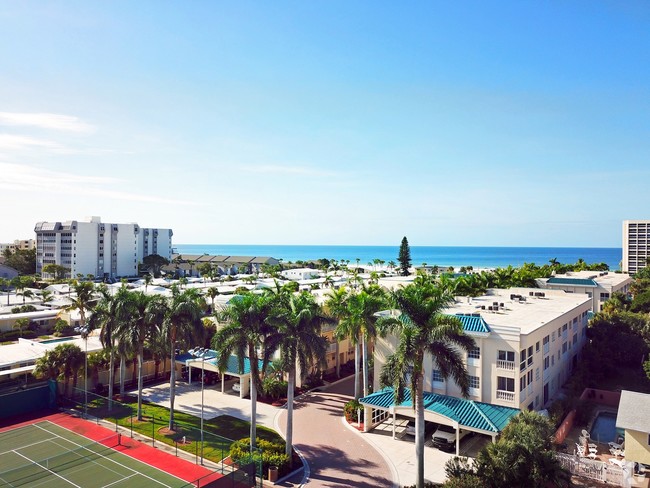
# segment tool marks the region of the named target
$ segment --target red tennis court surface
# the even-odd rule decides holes
[[[121,446],[117,447],[122,453],[188,482],[193,482],[200,478],[200,486],[204,487],[224,476],[204,467],[185,460],[131,438],[123,434],[121,438]],[[60,412],[52,414],[47,412],[43,414],[34,414],[6,419],[2,419],[0,423],[0,432],[14,429],[23,426],[46,420],[66,428],[93,441],[99,441],[111,435],[114,431],[88,421]]]

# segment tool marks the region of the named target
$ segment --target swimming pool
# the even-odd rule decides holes
[[[66,338],[49,339],[41,341],[39,341],[43,344],[49,344],[65,342],[70,341],[76,339],[73,337],[64,337]]]
[[[619,436],[624,437],[624,430],[616,428],[616,414],[609,412],[599,412],[593,422],[590,433],[591,440],[604,443],[617,441]]]

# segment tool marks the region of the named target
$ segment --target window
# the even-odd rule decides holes
[[[480,349],[479,347],[475,347],[468,351],[468,358],[476,359],[480,359]]]
[[[550,359],[548,356],[544,358],[544,370],[545,370],[549,369],[550,365]]]
[[[432,381],[441,383],[444,382],[444,378],[442,376],[441,372],[438,370],[433,370],[432,373]]]
[[[469,376],[469,387],[479,389],[480,387],[480,378],[477,376]]]
[[[528,366],[532,365],[533,361],[533,348],[531,345],[528,349]]]
[[[555,331],[553,331],[552,334],[552,340],[554,343],[555,339]]]
[[[536,343],[536,352],[539,352],[540,350],[540,343],[538,340]]]
[[[520,353],[520,371],[521,371],[525,370],[526,366],[526,359],[527,353],[526,349],[522,349]]]
[[[507,351],[499,350],[498,353],[498,360],[514,362],[515,360],[514,355],[514,351]]]
[[[540,369],[538,368],[536,368],[535,373],[535,381],[539,381],[540,377]]]
[[[528,380],[527,382],[529,385],[532,384],[533,380],[533,372],[531,369],[528,373]]]
[[[514,378],[509,378],[497,376],[497,386],[498,390],[506,391],[510,392],[514,392]]]
[[[567,351],[567,346],[568,346],[567,342],[564,342],[562,346],[562,353],[566,353]]]
[[[524,391],[526,388],[527,383],[526,380],[526,375],[520,377],[520,391]]]

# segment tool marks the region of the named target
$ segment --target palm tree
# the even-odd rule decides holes
[[[26,318],[20,318],[15,320],[13,327],[14,330],[18,330],[19,332],[19,336],[22,337],[23,335],[23,331],[27,329],[28,329],[30,323],[30,319],[25,317]]]
[[[264,344],[264,337],[269,333],[268,319],[275,299],[271,293],[261,295],[245,294],[230,302],[228,307],[217,314],[219,320],[227,323],[215,335],[212,342],[213,348],[219,352],[218,367],[222,374],[226,372],[230,356],[235,354],[238,360],[239,371],[243,373],[245,358],[248,357],[250,364],[251,387],[250,391],[251,403],[250,436],[250,446],[252,451],[256,445],[256,413],[257,391],[261,389],[261,382],[259,374],[259,360],[258,349]]]
[[[22,295],[23,299],[23,304],[25,304],[25,299],[28,298],[32,298],[35,296],[33,291],[28,289],[24,289],[20,294]]]
[[[384,293],[377,285],[362,288],[358,293],[353,293],[349,298],[347,303],[348,307],[348,313],[346,318],[347,324],[347,328],[351,331],[356,331],[358,336],[357,342],[361,343],[362,362],[363,372],[363,395],[368,396],[368,342],[374,339],[377,335],[377,331],[376,324],[379,317],[377,313],[386,309],[387,304]]]
[[[204,299],[197,288],[191,288],[180,291],[175,285],[172,289],[172,296],[168,303],[166,316],[164,321],[165,333],[170,342],[171,354],[170,397],[170,414],[169,429],[174,430],[174,409],[176,373],[175,354],[177,343],[185,345],[192,341],[196,343],[202,340],[203,326],[201,319],[205,305]]]
[[[41,302],[44,304],[51,302],[54,298],[52,292],[48,290],[42,290],[41,293]]]
[[[155,334],[148,339],[145,347],[151,354],[154,361],[154,380],[158,380],[159,371],[161,362],[163,362],[163,370],[165,370],[165,365],[166,357],[170,354],[169,347],[169,342],[167,338],[162,332],[158,334]]]
[[[129,316],[129,320],[120,321],[116,330],[117,336],[120,342],[127,342],[136,353],[137,357],[138,385],[137,420],[142,421],[143,358],[145,341],[154,335],[159,333],[165,315],[166,299],[160,295],[147,295],[142,292],[127,292],[126,299],[120,302],[121,309],[119,315],[123,317]]]
[[[115,295],[111,296],[106,287],[99,288],[100,298],[89,319],[88,326],[90,330],[100,329],[100,333],[99,337],[103,347],[109,354],[109,372],[108,391],[109,403],[108,405],[109,411],[112,407],[114,382],[114,359],[116,347],[117,330],[121,320],[127,320],[120,314],[124,309],[122,303],[127,300],[128,295],[128,291],[125,287],[121,287]]]
[[[217,288],[218,287],[210,287],[206,292],[206,296],[210,297],[211,303],[211,311],[214,312],[214,299],[220,294]]]
[[[338,289],[332,290],[328,293],[325,305],[326,312],[340,323],[346,315],[347,307],[348,290],[343,286]],[[339,350],[340,338],[337,333],[338,327],[334,334],[334,339],[336,343],[336,373],[337,377],[340,377],[340,363]]]
[[[84,352],[76,345],[68,343],[65,343],[58,346],[54,349],[58,363],[60,372],[63,374],[64,384],[64,397],[68,398],[68,386],[70,377],[74,377],[73,384],[73,395],[76,388],[78,372],[84,366]]]
[[[281,351],[282,369],[288,373],[287,402],[286,452],[291,464],[292,452],[293,412],[294,393],[296,382],[296,363],[303,375],[314,362],[323,363],[327,349],[327,341],[321,334],[322,325],[332,320],[323,314],[321,308],[315,301],[313,296],[307,292],[303,292],[298,295],[289,294],[279,295],[270,322],[276,327],[276,331],[268,337],[266,342],[265,363],[277,348]]]
[[[84,328],[86,324],[86,314],[91,308],[92,304],[95,300],[93,294],[94,286],[92,282],[83,282],[73,281],[72,286],[75,293],[75,298],[70,297],[71,303],[63,309],[68,311],[73,310],[78,310],[80,318],[80,327]]]
[[[54,380],[58,379],[61,373],[62,364],[60,355],[57,353],[60,352],[56,349],[47,350],[44,355],[36,360],[33,372],[34,377]]]
[[[462,323],[454,316],[444,315],[443,310],[453,302],[453,296],[435,285],[425,283],[418,285],[414,284],[390,293],[394,308],[400,311],[399,317],[385,317],[380,320],[379,325],[383,333],[396,333],[398,340],[396,351],[386,361],[381,371],[380,382],[382,386],[390,386],[394,387],[395,403],[400,404],[404,399],[405,386],[410,386],[415,412],[416,434],[416,453],[417,467],[416,486],[420,488],[424,487],[424,442],[423,365],[425,353],[430,354],[435,367],[445,379],[451,377],[460,388],[463,395],[467,396],[469,389],[469,376],[465,367],[461,350],[469,351],[474,345],[473,339],[463,334]]]

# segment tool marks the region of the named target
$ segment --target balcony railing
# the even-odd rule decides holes
[[[501,390],[497,390],[496,395],[498,400],[504,400],[510,402],[514,402],[515,398],[515,394],[516,393],[507,391]]]
[[[516,370],[515,369],[515,362],[513,361],[501,360],[497,360],[497,368],[512,371]]]
[[[549,353],[549,343],[545,343],[543,347],[543,354],[545,355]]]
[[[522,404],[526,397],[526,391],[525,389],[521,391],[520,392],[520,404],[521,402]]]

